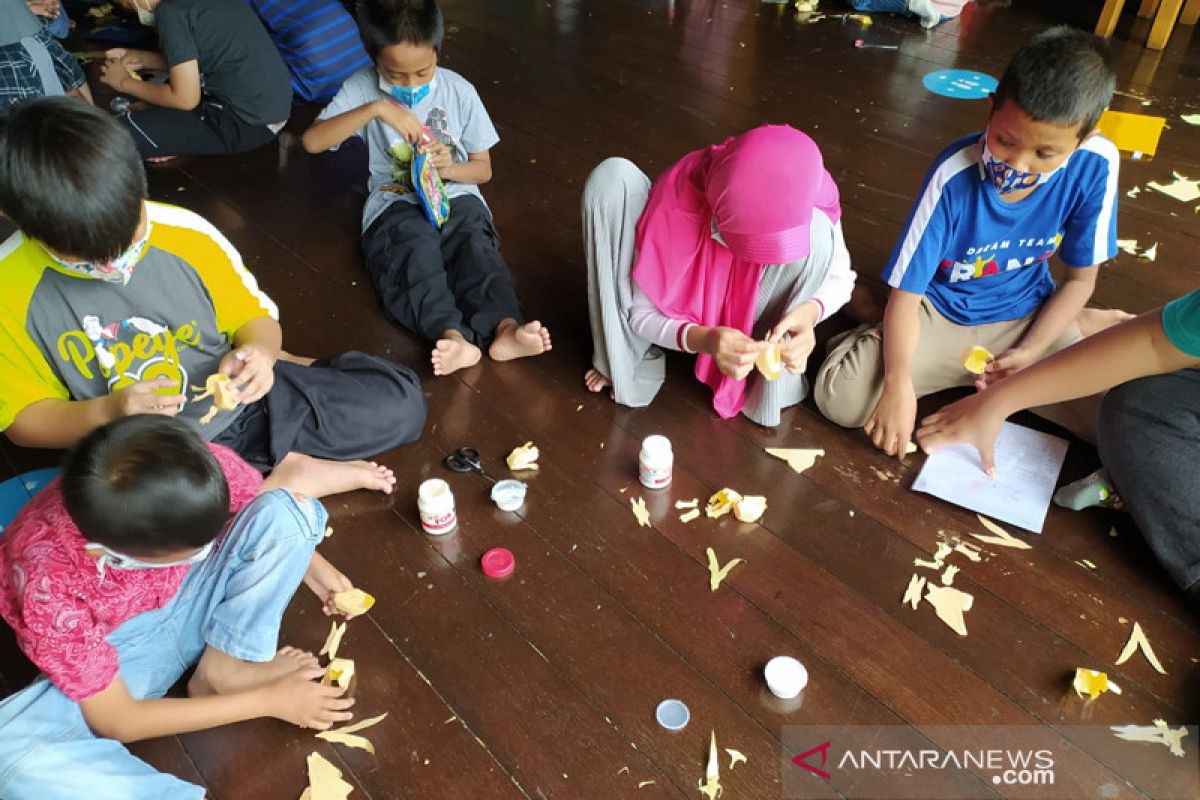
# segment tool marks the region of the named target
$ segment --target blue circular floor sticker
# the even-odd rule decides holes
[[[926,89],[936,94],[957,99],[984,99],[995,90],[998,84],[998,80],[984,73],[968,70],[948,69],[931,72],[924,77],[923,82]]]

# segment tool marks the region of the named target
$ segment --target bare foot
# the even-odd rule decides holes
[[[585,372],[584,381],[588,390],[594,393],[599,392],[610,385],[609,378],[597,370],[593,368]]]
[[[1075,321],[1080,331],[1081,336],[1088,337],[1109,327],[1134,318],[1134,315],[1115,309],[1084,308],[1078,314]]]
[[[396,480],[392,470],[375,462],[360,460],[342,462],[316,458],[291,451],[276,467],[264,483],[262,490],[266,491],[277,488],[286,488],[294,492],[316,498],[359,489],[367,489],[390,494],[395,486]]]
[[[249,662],[238,659],[212,647],[206,647],[188,684],[188,695],[194,697],[217,694],[230,694],[254,689],[287,674],[319,666],[317,657],[311,653],[291,647],[281,648],[272,660],[267,662]]]
[[[336,593],[353,589],[353,584],[344,574],[318,553],[314,553],[304,576],[304,582],[323,604],[323,610],[326,616],[342,615],[351,618],[337,608],[333,601],[333,597]]]
[[[497,326],[495,338],[489,348],[489,356],[496,361],[506,361],[529,356],[535,356],[552,349],[550,333],[538,320],[521,325],[512,319],[505,319]]]
[[[435,375],[448,375],[458,370],[470,367],[478,363],[482,357],[482,353],[476,345],[466,341],[462,334],[457,331],[446,331],[442,339],[438,339],[431,354],[431,360]]]

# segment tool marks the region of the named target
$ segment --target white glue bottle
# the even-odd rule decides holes
[[[639,458],[639,480],[647,489],[660,489],[668,487],[671,483],[673,472],[673,453],[670,441],[667,437],[660,435],[651,435],[643,440]]]
[[[422,527],[425,533],[432,535],[445,535],[457,527],[457,520],[454,497],[448,483],[441,479],[428,479],[421,484],[418,491],[418,508]]]

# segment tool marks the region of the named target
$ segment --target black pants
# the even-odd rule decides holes
[[[1110,390],[1103,402],[1097,437],[1100,455],[1117,492],[1152,550],[1180,587],[1187,591],[1196,607],[1200,608],[1200,482],[1200,369],[1185,369],[1173,373],[1134,380]]]
[[[274,385],[265,397],[243,408],[236,419],[213,440],[234,450],[253,466],[266,474],[290,452],[336,460],[350,460],[373,456],[398,445],[418,439],[426,418],[425,399],[417,376],[411,370],[388,360],[352,350],[329,361],[318,361],[309,367],[283,361],[276,362]]]
[[[153,106],[133,111],[120,117],[129,130],[142,157],[235,154],[255,149],[275,139],[276,135],[267,126],[247,124],[229,108],[204,99],[197,108],[189,111]]]
[[[362,243],[366,267],[380,295],[386,313],[403,326],[431,341],[441,338],[446,330],[458,330],[466,340],[486,349],[494,337],[496,326],[507,317],[523,322],[508,268],[500,253],[498,236],[486,206],[473,195],[452,198],[450,216],[440,232],[432,226],[418,205],[401,200],[392,203],[367,229]]]

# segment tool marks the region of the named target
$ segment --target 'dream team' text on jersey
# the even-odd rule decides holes
[[[1036,311],[1056,289],[1047,264],[1056,251],[1067,267],[1091,267],[1116,256],[1116,200],[1119,152],[1110,141],[1096,134],[1086,139],[1058,172],[1024,199],[1010,203],[1003,200],[982,167],[979,132],[957,140],[939,155],[926,177],[918,199],[883,276],[891,287],[927,296],[936,309],[949,320],[962,325],[975,325],[1020,319]]]

